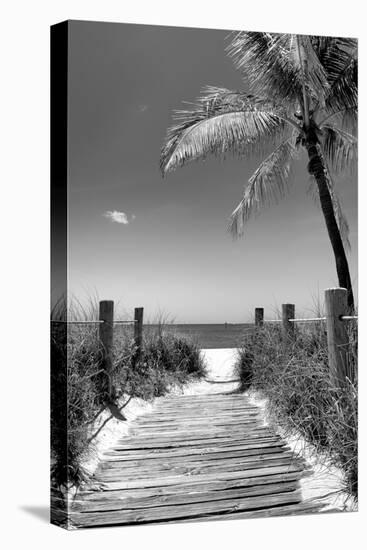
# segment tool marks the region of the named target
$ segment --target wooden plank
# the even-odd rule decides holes
[[[134,488],[147,487],[158,487],[177,484],[187,481],[200,483],[218,480],[219,481],[235,479],[243,479],[282,473],[302,472],[303,468],[297,465],[292,464],[288,465],[275,465],[267,467],[260,467],[246,470],[230,472],[216,472],[208,474],[195,475],[195,480],[189,476],[177,475],[169,476],[160,478],[144,479],[137,478],[133,480],[125,481],[121,481],[98,482],[97,486],[104,490],[113,490]]]
[[[162,420],[178,420],[182,418],[187,419],[194,419],[198,417],[201,419],[208,419],[207,416],[208,410],[212,415],[211,419],[216,416],[220,417],[245,416],[251,416],[258,417],[262,415],[258,408],[250,409],[239,407],[227,407],[219,409],[218,407],[208,409],[204,407],[190,407],[184,410],[177,404],[176,415],[173,409],[171,412],[160,409],[153,410],[150,414],[145,414],[135,420],[153,421],[157,419]],[[179,408],[179,415],[177,412],[177,408]]]
[[[128,436],[117,442],[123,444],[138,441],[175,440],[182,440],[183,436],[188,440],[192,440],[200,438],[205,439],[221,438],[230,439],[237,438],[240,434],[244,439],[248,438],[265,437],[277,437],[277,435],[267,428],[262,429],[255,426],[249,426],[246,428],[231,428],[231,430],[225,429],[219,429],[195,431],[188,430],[188,431],[176,431],[173,435],[169,434],[155,434],[150,432],[142,434],[140,431],[136,430],[130,432]]]
[[[243,471],[257,469],[260,465],[264,468],[278,466],[292,466],[297,465],[301,467],[298,460],[295,459],[291,460],[287,457],[283,458],[255,459],[250,462],[235,463],[223,461],[221,464],[215,464],[211,465],[207,464],[189,465],[168,465],[157,469],[152,467],[145,468],[139,467],[139,480],[151,479],[154,474],[156,480],[160,480],[175,474],[183,476],[183,481],[186,476],[193,476],[209,474],[214,471],[218,473],[223,472]],[[113,469],[103,470],[94,475],[94,479],[100,482],[113,481],[130,481],[135,479],[137,474],[136,468],[117,470]]]
[[[137,510],[120,510],[101,513],[85,512],[73,512],[71,515],[71,522],[76,526],[88,525],[94,527],[98,525],[115,525],[159,522],[181,518],[190,518],[200,516],[204,514],[251,510],[284,504],[300,503],[302,497],[299,490],[269,495],[203,502],[188,504],[182,504],[178,506],[160,506]]]
[[[231,434],[236,435],[243,435],[246,429],[246,425],[242,425],[235,428],[225,427],[212,427],[205,430],[205,427],[201,428],[182,430],[177,429],[167,430],[153,430],[145,429],[137,431],[135,428],[130,431],[131,436],[136,434],[138,439],[143,439],[148,438],[152,439],[165,438],[185,439],[189,438],[208,438],[209,436],[213,438],[222,437],[228,437],[228,430],[231,429]],[[256,428],[254,424],[248,424],[249,429]]]
[[[189,420],[166,421],[150,423],[148,422],[133,422],[131,428],[142,430],[163,430],[168,429],[172,432],[172,429],[183,429],[196,428],[194,429],[207,427],[208,429],[212,429],[221,426],[227,427],[230,426],[234,428],[241,426],[246,426],[252,424],[258,427],[261,427],[258,418],[248,418],[238,416],[240,417],[224,418],[218,418],[210,421],[201,419]]]
[[[251,487],[260,485],[264,486],[268,484],[283,483],[291,481],[296,482],[306,475],[301,471],[292,472],[253,477],[228,479],[223,481],[215,479],[208,482],[206,481],[189,480],[184,484],[180,483],[172,485],[123,489],[107,491],[108,490],[93,490],[85,488],[80,492],[76,501],[83,500],[107,501],[111,499],[140,498],[164,495],[193,494],[208,491],[212,492],[237,488]]]
[[[225,433],[230,426],[232,431],[237,432],[241,431],[242,432],[248,428],[257,428],[259,423],[254,420],[243,420],[238,422],[223,422],[211,423],[206,425],[202,423],[196,424],[173,424],[169,426],[153,426],[148,425],[144,426],[135,425],[131,427],[130,434],[137,433],[140,437],[151,434],[153,437],[157,434],[167,434],[180,432],[179,435],[202,433]]]
[[[226,419],[239,418],[258,419],[262,416],[259,410],[249,411],[242,409],[219,410],[218,408],[208,409],[201,407],[197,409],[190,407],[187,411],[179,410],[174,415],[174,411],[171,412],[159,410],[159,413],[154,414],[147,416],[145,415],[137,418],[134,422],[139,423],[166,422],[195,421],[197,420],[209,423],[216,419]],[[178,404],[176,409],[180,408]]]
[[[124,473],[132,469],[135,471],[138,467],[140,472],[149,469],[152,471],[158,471],[168,467],[182,466],[186,465],[193,467],[202,465],[212,467],[220,466],[224,464],[232,465],[233,464],[239,465],[254,461],[269,460],[281,457],[282,459],[289,458],[295,460],[299,460],[294,457],[292,452],[285,452],[280,448],[274,448],[262,449],[260,454],[258,449],[248,451],[248,453],[235,456],[213,457],[209,458],[210,455],[205,455],[190,457],[179,457],[162,459],[158,461],[153,459],[136,461],[133,460],[124,462],[123,467]],[[100,471],[104,472],[112,470],[121,472],[121,461],[109,461],[102,463]]]
[[[137,509],[161,506],[177,506],[183,504],[188,504],[220,500],[237,499],[252,496],[257,496],[289,492],[298,489],[296,482],[292,481],[291,482],[275,483],[271,483],[264,485],[257,485],[223,490],[203,491],[192,493],[161,495],[154,494],[149,496],[117,498],[112,495],[109,499],[79,500],[74,501],[73,505],[74,511],[81,512],[114,511],[112,510],[133,510]]]
[[[295,506],[301,505],[300,479],[309,473],[305,463],[293,454],[282,439],[268,426],[264,426],[262,416],[258,408],[250,403],[246,396],[227,393],[195,396],[172,396],[157,402],[153,411],[132,421],[129,435],[123,438],[106,453],[101,464],[90,483],[80,491],[72,506],[71,520],[75,526],[93,527],[99,525],[116,525],[181,521],[194,521],[210,518],[237,517],[241,514],[271,514],[280,508],[296,514]]]
[[[185,461],[210,461],[214,459],[239,458],[247,456],[256,455],[260,453],[280,453],[284,450],[290,449],[283,446],[275,446],[272,444],[264,444],[261,446],[246,446],[237,450],[235,446],[220,452],[216,449],[211,452],[206,449],[204,453],[201,449],[199,451],[182,453],[182,451],[167,453],[163,453],[159,454],[155,453],[132,456],[125,457],[123,452],[113,456],[105,456],[101,468],[103,469],[111,464],[120,468],[123,461],[124,466],[132,466],[139,467],[144,461],[144,464],[154,464],[163,460],[169,459],[170,462],[174,463],[176,462],[181,463]]]
[[[164,446],[160,447],[136,448],[138,449],[119,447],[105,453],[104,457],[117,457],[123,460],[133,458],[156,457],[173,456],[177,455],[181,456],[195,454],[199,454],[215,452],[223,452],[240,449],[262,448],[267,446],[280,447],[285,445],[283,440],[268,437],[270,438],[261,438],[242,440],[244,439],[234,440],[227,440],[217,444],[209,442],[203,442],[188,444],[184,446],[180,445],[175,446],[175,444],[169,447]]]
[[[261,427],[258,418],[248,418],[241,416],[236,417],[220,418],[215,418],[210,421],[202,419],[188,420],[182,420],[184,419],[156,422],[135,422],[130,426],[135,429],[144,430],[163,430],[168,429],[172,432],[172,429],[184,429],[195,428],[195,429],[199,428],[203,429],[204,427],[213,428],[220,426],[226,427],[230,426],[234,428],[238,426],[242,426],[252,424]]]
[[[214,439],[220,438],[221,439],[233,439],[238,438],[239,433],[243,439],[247,439],[267,437],[280,437],[267,427],[247,427],[246,430],[242,429],[237,430],[234,426],[230,431],[226,430],[222,430],[222,434],[215,432],[216,436]],[[169,435],[152,435],[151,437],[143,436],[138,431],[134,434],[132,433],[123,439],[118,441],[117,444],[128,444],[131,442],[140,442],[163,440],[182,440],[182,433],[175,433],[173,436]],[[186,440],[194,440],[198,439],[197,434],[184,433]],[[213,433],[207,433],[204,429],[201,439],[213,439]]]
[[[313,503],[304,503],[288,504],[284,506],[270,507],[252,511],[230,513],[218,514],[211,514],[204,515],[200,518],[195,518],[180,520],[188,523],[192,522],[196,522],[200,520],[205,521],[218,521],[223,520],[246,519],[252,519],[268,517],[274,517],[287,516],[302,515],[320,512],[322,507],[319,503],[311,502]],[[177,523],[177,519],[172,521]],[[169,520],[167,523],[171,523]]]
[[[184,459],[188,457],[203,456],[218,456],[216,457],[234,456],[238,453],[246,452],[252,450],[268,449],[267,448],[290,450],[283,441],[274,440],[276,441],[254,442],[256,443],[222,446],[218,447],[214,446],[210,447],[186,447],[175,449],[175,448],[166,450],[154,449],[151,452],[147,451],[142,452],[136,451],[109,451],[104,454],[104,462],[123,462],[133,460],[160,460],[166,458],[180,458]]]
[[[196,446],[206,446],[214,444],[218,441],[218,446],[220,445],[225,446],[225,444],[231,444],[233,445],[240,442],[248,442],[256,440],[264,441],[264,438],[257,436],[252,438],[248,437],[246,438],[239,436],[235,437],[211,438],[205,438],[182,440],[178,438],[177,439],[171,438],[161,438],[154,440],[145,441],[144,439],[140,441],[137,439],[123,445],[113,447],[114,450],[124,451],[136,449],[138,450],[145,449],[174,448]],[[271,441],[281,441],[281,439],[272,438]]]

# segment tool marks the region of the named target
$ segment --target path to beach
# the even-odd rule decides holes
[[[224,350],[204,350],[209,368],[208,380],[188,386],[183,392],[157,399],[152,409],[131,421],[128,434],[121,438],[106,452],[90,484],[77,495],[70,511],[71,526],[80,527],[168,522],[229,519],[297,514],[319,511],[319,506],[314,503],[303,503],[299,480],[309,473],[306,464],[295,456],[283,440],[268,426],[264,426],[262,411],[246,396],[236,392],[238,386],[233,373],[234,349]]]

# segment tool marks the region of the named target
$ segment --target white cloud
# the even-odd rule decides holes
[[[148,109],[148,105],[144,104],[140,104],[138,108],[140,112],[144,112]]]
[[[105,211],[104,216],[108,218],[113,222],[126,225],[130,223],[129,222],[127,215],[123,212],[118,211],[114,210],[115,211]]]

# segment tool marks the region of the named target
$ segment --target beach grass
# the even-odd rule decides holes
[[[53,486],[77,486],[88,478],[88,474],[83,468],[83,464],[92,450],[93,428],[96,420],[107,407],[104,380],[105,374],[102,368],[102,347],[98,337],[98,328],[93,325],[68,325],[64,323],[53,323],[51,333],[51,459],[52,464],[51,479]],[[136,397],[148,401],[166,394],[173,388],[181,387],[190,382],[204,378],[206,371],[203,357],[197,344],[189,339],[165,332],[164,324],[160,323],[155,330],[148,330],[144,336],[142,350],[138,361],[132,361],[136,348],[130,331],[121,327],[114,340],[111,378],[113,399],[116,405]],[[58,312],[53,311],[53,317],[65,318],[65,310],[59,305]]]
[[[265,324],[249,335],[238,352],[235,369],[241,381],[241,391],[254,390],[267,400],[270,417],[290,435],[301,435],[320,455],[327,456],[331,463],[343,471],[345,478],[345,490],[354,497],[358,497],[358,422],[357,327],[354,322],[349,325],[349,343],[348,363],[345,368],[347,374],[343,385],[337,385],[330,375],[328,362],[327,339],[325,327],[321,322],[311,326],[296,326],[294,339],[284,339],[278,325]]]

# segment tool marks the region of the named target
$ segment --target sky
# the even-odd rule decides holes
[[[229,216],[241,199],[244,187],[261,159],[213,158],[188,164],[163,178],[159,169],[159,158],[166,131],[172,122],[172,110],[184,107],[183,101],[193,101],[205,85],[212,85],[237,90],[245,89],[242,78],[225,51],[230,31],[71,21],[70,26],[69,63],[69,236],[68,277],[70,293],[83,303],[93,296],[115,300],[121,311],[131,314],[134,307],[144,306],[147,320],[163,314],[178,323],[235,323],[252,321],[255,307],[265,307],[265,318],[272,318],[282,303],[294,303],[298,314],[312,313],[325,288],[338,286],[334,259],[319,205],[308,191],[310,182],[306,169],[307,161],[302,154],[295,164],[289,195],[279,203],[265,208],[247,224],[243,239],[233,240],[227,229]],[[357,290],[357,178],[343,175],[335,182],[350,228],[351,251],[348,256],[355,295]]]

